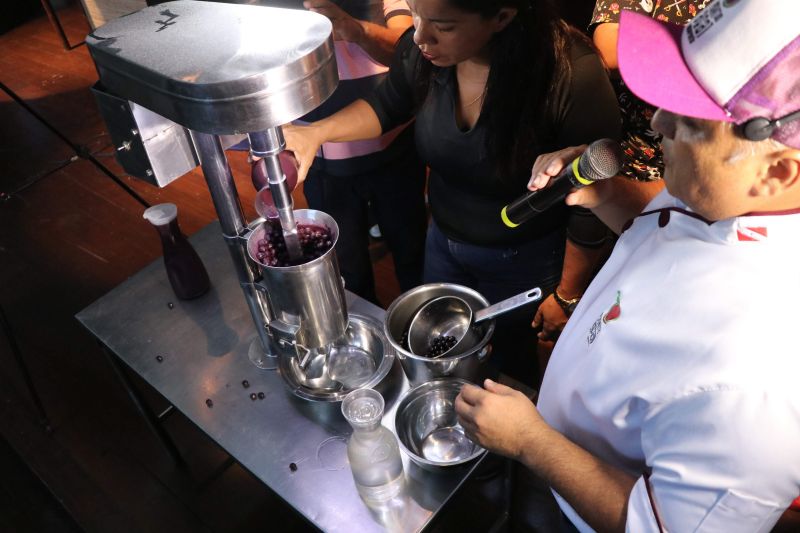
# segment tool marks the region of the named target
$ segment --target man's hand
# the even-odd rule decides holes
[[[473,385],[465,384],[455,401],[455,407],[458,419],[471,440],[492,451],[517,460],[521,459],[525,451],[534,441],[538,429],[545,424],[533,403],[522,393],[514,389],[487,379],[484,383],[485,390]]]
[[[535,329],[542,328],[537,337],[542,340],[553,341],[557,339],[567,322],[568,318],[561,307],[556,301],[552,294],[542,301],[538,308],[531,326]]]
[[[352,17],[334,3],[328,0],[305,0],[302,5],[307,9],[325,16],[333,23],[333,34],[334,40],[340,40],[358,43],[364,38],[365,30],[360,21]]]

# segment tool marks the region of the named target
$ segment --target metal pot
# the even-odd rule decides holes
[[[474,312],[489,305],[488,300],[475,290],[460,285],[447,283],[438,283],[418,286],[400,295],[389,307],[385,315],[384,326],[385,335],[397,354],[406,375],[413,386],[441,377],[458,377],[477,383],[483,375],[490,351],[488,344],[496,326],[494,320],[488,320],[476,326],[478,333],[476,342],[457,355],[433,359],[411,353],[403,338],[406,333],[411,321],[420,307],[432,299],[442,296],[456,296],[466,301]]]

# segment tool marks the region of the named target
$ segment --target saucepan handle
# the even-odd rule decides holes
[[[475,312],[473,322],[478,323],[482,321],[492,319],[502,314],[512,310],[536,301],[541,300],[542,296],[542,290],[537,287],[506,299]]]

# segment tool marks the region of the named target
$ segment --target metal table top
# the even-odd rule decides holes
[[[375,531],[418,531],[424,528],[470,474],[480,461],[438,472],[422,470],[403,456],[407,486],[401,496],[378,508],[369,508],[358,495],[346,456],[346,440],[351,431],[340,411],[340,403],[312,402],[294,397],[276,371],[257,369],[248,358],[248,349],[258,338],[217,221],[199,231],[190,240],[205,264],[212,283],[211,291],[197,300],[180,301],[173,294],[160,258],[76,315],[79,321],[120,359],[145,380],[243,466],[316,526],[326,532]],[[409,386],[397,360],[385,387],[381,389],[387,402],[383,425],[392,429],[398,396]],[[383,320],[384,310],[348,292],[348,310]],[[251,392],[265,394],[264,400],[251,400]]]

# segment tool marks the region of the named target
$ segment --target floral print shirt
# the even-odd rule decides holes
[[[643,181],[649,181],[660,179],[663,166],[660,144],[661,136],[650,129],[650,124],[655,108],[641,100],[631,93],[619,76],[613,76],[612,81],[619,103],[623,119],[623,140],[621,144],[626,155],[626,161],[621,172],[630,178]],[[608,23],[619,23],[621,11],[625,9],[648,15],[658,20],[675,24],[685,24],[712,0],[597,0],[590,25],[590,32],[599,24]]]

